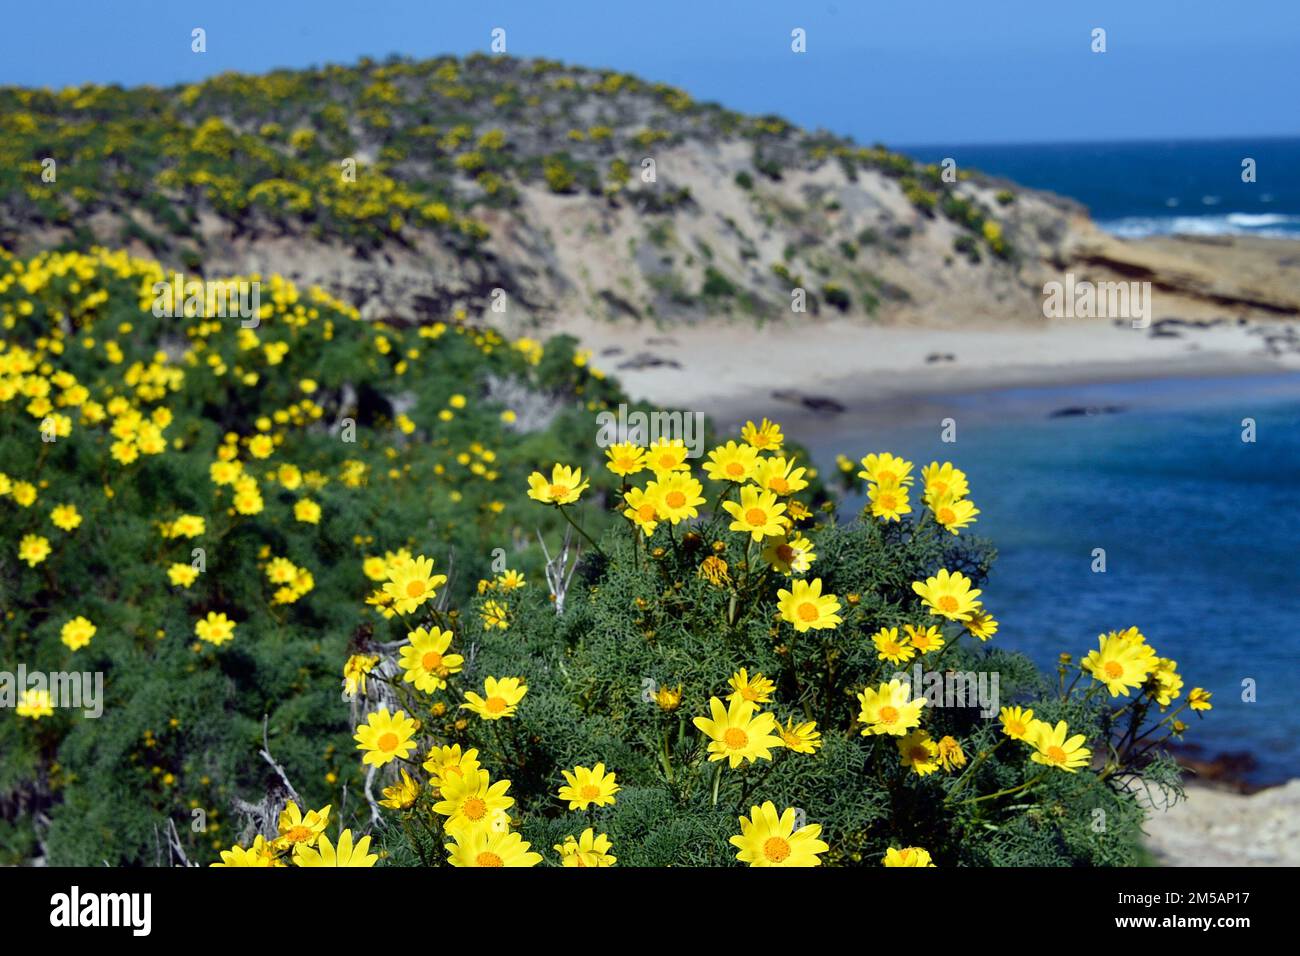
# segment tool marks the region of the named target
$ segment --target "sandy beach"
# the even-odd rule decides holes
[[[1192,783],[1187,788],[1187,799],[1168,809],[1151,808],[1145,828],[1147,834],[1146,845],[1158,864],[1168,866],[1300,866],[1300,780],[1293,780],[1285,785],[1266,789],[1247,795],[1204,784]]]
[[[724,424],[742,417],[767,414],[789,422],[820,421],[845,413],[858,417],[879,406],[906,399],[1008,387],[1204,376],[1257,375],[1300,370],[1300,352],[1270,353],[1265,338],[1281,326],[1274,322],[1226,322],[1212,327],[1168,326],[1143,330],[1101,322],[1046,322],[1034,327],[993,327],[950,329],[894,326],[869,327],[831,320],[802,325],[771,325],[748,331],[727,326],[687,327],[665,332],[642,332],[600,324],[580,335],[598,366],[616,373],[634,398],[705,412]]]
[[[567,314],[555,324],[593,352],[593,364],[617,376],[634,398],[707,413],[723,425],[757,415],[775,416],[791,425],[823,426],[840,414],[861,418],[913,412],[928,398],[994,389],[1187,377],[1268,375],[1300,370],[1300,242],[1253,238],[1165,238],[1125,242],[1093,230],[1087,255],[1091,261],[1123,262],[1157,276],[1153,320],[1144,329],[1119,319],[1049,319],[1019,306],[997,321],[976,301],[967,312],[951,301],[924,309],[896,308],[871,321],[825,312],[760,323],[735,319],[673,324]]]

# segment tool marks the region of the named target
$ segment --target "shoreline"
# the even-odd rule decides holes
[[[1187,799],[1164,809],[1146,803],[1148,816],[1144,824],[1144,845],[1159,866],[1300,866],[1300,777],[1285,783],[1245,794],[1196,780],[1186,782]]]
[[[844,320],[832,319],[745,328],[729,323],[654,331],[621,323],[591,322],[573,330],[598,367],[619,379],[630,396],[666,407],[704,412],[722,429],[765,416],[800,434],[870,425],[933,421],[956,406],[969,413],[976,399],[1011,395],[1018,390],[1087,392],[1091,388],[1151,382],[1200,382],[1215,388],[1234,379],[1259,382],[1275,375],[1281,383],[1300,371],[1300,326],[1290,321],[1221,320],[1201,323],[1165,319],[1144,330],[1098,321],[949,328],[935,326],[863,325]],[[1063,394],[1059,404],[1073,404]]]

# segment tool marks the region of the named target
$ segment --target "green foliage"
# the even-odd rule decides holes
[[[862,736],[857,693],[912,668],[881,661],[869,637],[877,628],[934,622],[910,585],[942,567],[965,572],[979,585],[995,557],[987,542],[949,535],[930,520],[895,525],[867,519],[808,528],[818,554],[811,572],[847,606],[838,629],[797,633],[776,614],[777,594],[791,579],[761,566],[755,547],[707,515],[692,530],[660,528],[643,544],[622,527],[601,538],[602,555],[588,551],[559,616],[544,590],[533,585],[509,595],[510,627],[504,631],[475,627],[476,614],[462,615],[456,642],[472,652],[472,664],[452,679],[449,702],[491,677],[521,676],[529,687],[515,717],[493,722],[440,706],[444,698],[399,691],[399,702],[422,720],[424,739],[474,749],[493,780],[510,779],[511,816],[532,848],[554,861],[550,848],[589,826],[609,835],[620,866],[734,865],[738,817],[764,801],[801,809],[830,846],[823,862],[839,865],[878,865],[889,847],[923,846],[939,865],[1115,865],[1135,862],[1142,812],[1129,792],[1095,771],[1064,772],[1029,761],[1031,747],[1004,738],[997,725],[969,707],[926,707],[923,723],[934,739],[954,737],[970,759],[966,765],[920,777],[901,764],[895,736]],[[773,701],[762,706],[783,721],[815,721],[824,745],[812,754],[777,748],[772,758],[734,768],[708,760],[707,740],[692,724],[742,667],[774,681]],[[1104,734],[1104,706],[1061,697],[1030,662],[951,629],[940,659],[922,658],[924,669],[997,675],[1001,705],[1024,704],[1048,721],[1062,719],[1091,739]],[[424,830],[396,821],[440,819],[429,808],[438,797],[426,789],[413,808],[387,814],[381,837],[394,862],[440,862],[440,841],[411,835]],[[557,796],[562,770],[601,763],[616,773],[621,789],[613,806],[571,812]],[[720,582],[702,573],[704,559],[724,559],[728,572]],[[680,704],[661,706],[655,692],[679,688]],[[593,509],[571,505],[578,519]]]
[[[35,721],[0,710],[0,862],[17,863],[35,854],[39,842],[51,864],[152,863],[159,859],[158,836],[174,820],[191,859],[204,861],[240,837],[235,800],[259,801],[276,780],[261,757],[263,715],[269,715],[269,744],[305,798],[338,806],[344,784],[356,800],[361,781],[339,688],[348,647],[378,620],[362,603],[374,584],[362,573],[363,558],[404,547],[434,554],[454,596],[467,597],[499,547],[522,569],[537,568],[534,528],[550,533],[561,523],[557,515],[538,515],[517,493],[532,468],[557,456],[594,466],[592,410],[623,399],[564,339],[544,348],[459,321],[416,328],[360,322],[354,311],[314,289],[299,291],[278,277],[263,277],[261,324],[242,330],[239,319],[154,316],[152,283],[165,277],[156,264],[100,251],[0,261],[0,317],[7,331],[0,352],[0,670],[101,672],[105,681],[102,718],[63,708]],[[122,465],[113,455],[116,422],[168,413],[164,449]],[[263,507],[255,514],[236,513],[232,486],[215,484],[208,471],[224,448],[259,485]],[[265,569],[271,557],[286,558],[311,574],[315,586],[291,604],[277,603]],[[233,640],[218,647],[195,639],[195,623],[211,610],[237,622]],[[67,414],[71,432],[50,443],[41,439],[45,410],[32,397],[47,387],[52,414]],[[89,645],[73,651],[59,639],[63,624],[80,614],[98,628]],[[166,537],[162,529],[183,513],[204,517],[206,529],[195,537]],[[52,553],[33,567],[17,557],[26,535],[45,537]],[[52,524],[51,510],[74,503],[83,521],[69,532]],[[167,568],[205,566],[191,587],[173,586]],[[318,524],[296,519],[294,505],[307,498],[321,506]],[[256,435],[273,436],[275,447],[265,460],[249,452]],[[207,814],[207,833],[190,830],[195,808]],[[12,491],[30,483],[36,499],[24,505]],[[266,350],[281,347],[284,355],[273,365]]]

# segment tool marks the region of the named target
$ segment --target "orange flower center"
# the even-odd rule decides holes
[[[665,500],[668,505],[673,508],[680,508],[685,505],[686,499],[684,492],[674,490],[667,493]]]
[[[1124,669],[1122,665],[1115,661],[1107,661],[1103,668],[1106,675],[1112,679],[1116,679],[1124,675]]]
[[[884,509],[891,510],[895,508],[897,501],[896,496],[891,492],[887,491],[879,494],[876,502]]]
[[[743,749],[748,743],[748,736],[746,732],[739,728],[733,727],[726,730],[724,736],[724,742],[728,748],[735,750]]]
[[[570,489],[566,486],[563,485],[551,484],[548,489],[549,495],[553,498],[560,498],[568,495]]]
[[[817,606],[811,602],[804,602],[798,606],[798,615],[800,619],[806,622],[812,622],[818,619],[819,615]]]
[[[670,470],[674,468],[676,464],[676,456],[672,454],[664,454],[660,456],[659,461],[662,470]]]
[[[641,505],[637,511],[638,516],[642,522],[649,522],[655,519],[656,514],[656,510],[653,504],[647,503]]]
[[[879,712],[879,721],[885,723],[892,723],[898,720],[899,714],[898,710],[891,706],[883,706]]]
[[[744,475],[745,469],[743,465],[738,461],[732,461],[726,465],[726,473],[732,476],[739,477]]]
[[[305,826],[300,825],[293,827],[285,833],[285,838],[291,842],[296,843],[303,842],[309,839],[312,835],[311,829]]]
[[[1066,763],[1068,758],[1066,753],[1061,746],[1054,745],[1047,748],[1047,755],[1054,763],[1061,764]]]
[[[769,479],[769,485],[770,489],[779,493],[784,494],[788,492],[790,487],[788,481],[783,477],[777,476]]]
[[[946,613],[954,613],[958,610],[959,604],[957,598],[951,595],[944,595],[939,597],[937,603],[940,609]]]
[[[471,797],[465,801],[462,807],[462,812],[465,817],[471,820],[476,821],[483,819],[487,811],[487,807],[486,803],[482,798],[476,797]]]
[[[758,508],[751,508],[746,511],[745,516],[746,522],[752,526],[764,526],[767,522],[767,516],[765,510]]]
[[[481,867],[504,867],[503,859],[495,853],[485,851],[478,854],[476,858],[477,865]]]
[[[763,845],[763,853],[766,859],[773,863],[781,863],[790,856],[791,848],[786,840],[776,835],[767,839]]]
[[[397,749],[399,741],[398,735],[392,732],[387,732],[378,738],[377,744],[379,749],[387,753],[391,753]]]
[[[408,582],[405,588],[405,591],[408,597],[413,599],[421,597],[426,592],[426,586],[424,581],[416,579]]]
[[[507,703],[504,698],[498,696],[494,696],[487,699],[485,706],[487,711],[491,713],[501,713],[506,709]]]
[[[937,513],[937,518],[940,523],[946,525],[955,523],[957,517],[951,508],[944,507]]]
[[[436,652],[428,652],[422,656],[422,665],[425,670],[432,671],[442,666],[443,658],[441,654]]]
[[[1006,729],[1010,735],[1021,736],[1025,736],[1027,729],[1024,723],[1015,721],[1007,722]]]
[[[597,799],[600,795],[600,790],[596,785],[589,784],[581,788],[580,794],[582,798],[589,801]]]
[[[891,471],[879,471],[877,481],[878,484],[892,484],[896,483],[898,479],[896,474]]]

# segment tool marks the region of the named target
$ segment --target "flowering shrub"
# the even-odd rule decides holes
[[[847,465],[868,487],[865,512],[850,524],[833,521],[815,472],[773,423],[750,424],[695,463],[681,441],[590,448],[595,412],[623,398],[567,340],[510,342],[459,317],[415,328],[368,322],[325,293],[266,276],[256,327],[185,310],[155,315],[150,292],[168,277],[157,264],[98,249],[0,260],[0,589],[0,853],[5,861],[325,865],[1053,864],[1133,862],[1141,815],[1134,788],[1176,790],[1176,773],[1159,745],[1210,702],[1132,627],[1110,633],[1049,681],[1020,656],[997,649],[998,624],[980,592],[994,553],[970,533],[979,516],[966,475],[948,462],[921,467],[884,452]],[[8,678],[21,665],[29,671],[101,674],[106,680],[97,720]],[[977,708],[953,695],[964,675],[975,679]]]
[[[595,511],[582,469],[560,464],[529,476],[526,496],[562,515],[575,531],[546,567],[546,584],[508,572],[480,582],[479,594],[459,616],[438,606],[428,569],[407,557],[387,567],[381,590],[397,599],[366,656],[348,664],[366,671],[355,743],[384,799],[373,830],[389,863],[463,866],[618,865],[1060,865],[1133,863],[1142,813],[1133,793],[1140,787],[1177,794],[1177,773],[1159,745],[1184,731],[1179,714],[1210,709],[1206,692],[1194,688],[1182,702],[1182,678],[1135,627],[1110,633],[1080,663],[1063,654],[1056,681],[995,644],[999,623],[979,598],[994,552],[967,532],[977,518],[966,475],[947,461],[922,468],[888,453],[866,455],[857,474],[868,486],[868,507],[849,525],[818,518],[804,503],[812,470],[787,451],[781,429],[765,420],[710,452],[698,475],[679,442],[607,448],[607,469],[623,481],[612,509],[625,520],[596,540],[583,527]],[[993,698],[952,700],[953,678],[967,675],[994,689]]]
[[[345,786],[359,793],[364,771],[345,755],[353,731],[339,701],[339,661],[366,622],[364,569],[413,547],[436,548],[442,591],[467,596],[497,547],[512,547],[538,524],[531,504],[510,494],[542,457],[581,454],[574,430],[619,393],[565,341],[512,343],[459,317],[415,328],[359,321],[355,310],[316,289],[299,289],[279,276],[262,276],[257,327],[244,327],[239,318],[154,315],[153,283],[172,278],[155,263],[99,249],[0,261],[0,659],[0,863],[43,857],[54,863],[93,865],[164,862],[169,819],[188,859],[203,862],[241,836],[240,800],[257,799],[278,776],[262,757],[264,716],[271,750],[307,803],[338,806]],[[21,665],[29,672],[103,675],[102,713],[96,720],[14,680]]]

